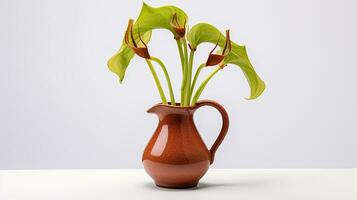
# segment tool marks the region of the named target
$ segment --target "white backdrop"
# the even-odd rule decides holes
[[[129,17],[136,18],[141,8],[141,1],[83,1],[62,0],[52,1],[1,0],[0,8],[0,169],[79,168],[140,168],[142,151],[157,125],[157,118],[144,112],[160,100],[146,63],[137,58],[130,64],[123,85],[118,84],[116,76],[106,68],[107,59],[119,48]],[[149,4],[155,6],[174,4],[185,10],[190,17],[189,25],[199,22],[208,22],[223,30],[230,27],[233,40],[246,45],[252,62],[267,85],[266,91],[259,100],[251,101],[245,100],[250,91],[241,71],[233,66],[227,67],[211,81],[203,94],[203,98],[216,100],[226,107],[230,115],[231,125],[227,136],[216,156],[215,167],[224,168],[247,167],[357,167],[357,131],[356,124],[357,98],[356,91],[357,5],[356,1],[300,1],[245,1],[241,0],[197,1],[160,1],[148,0]],[[149,47],[152,54],[162,58],[167,65],[173,79],[175,90],[179,91],[180,72],[179,59],[174,40],[168,31],[155,31]],[[204,108],[195,117],[198,127],[208,144],[212,143],[220,127],[220,118],[214,109]],[[211,49],[213,45],[207,45],[199,50],[196,65],[206,59],[206,51]]]

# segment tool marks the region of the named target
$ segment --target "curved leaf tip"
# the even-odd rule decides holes
[[[228,64],[233,64],[239,66],[243,72],[249,84],[250,88],[250,96],[245,99],[249,100],[252,100],[257,98],[264,92],[265,88],[266,87],[264,82],[259,76],[256,72],[251,63],[247,53],[246,48],[245,46],[240,46],[234,43],[232,45],[232,50],[230,54],[224,59],[224,62]]]

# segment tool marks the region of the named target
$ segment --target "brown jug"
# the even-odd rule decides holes
[[[178,106],[158,104],[148,110],[147,112],[157,114],[159,118],[159,123],[157,128],[144,151],[142,159],[145,170],[154,180],[156,185],[161,187],[176,188],[182,188],[193,187],[197,185],[199,180],[206,172],[214,160],[215,153],[225,136],[228,130],[229,124],[229,119],[226,111],[221,105],[213,101],[205,100],[199,102],[193,107],[180,107]],[[208,149],[199,134],[193,120],[193,115],[196,110],[203,106],[212,106],[218,110],[222,116],[223,121],[221,130],[216,140],[210,149]]]

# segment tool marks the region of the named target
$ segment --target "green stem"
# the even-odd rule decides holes
[[[190,104],[191,96],[191,92],[190,94],[191,89],[189,88],[191,88],[192,72],[192,68],[194,56],[194,51],[190,51],[189,62],[187,72],[188,70],[187,75],[187,80],[185,90],[185,95],[186,99],[185,103],[188,105]]]
[[[181,40],[176,40],[177,45],[179,52],[181,62],[182,70],[182,76],[184,73],[184,56],[182,47],[182,43]]]
[[[164,93],[160,82],[158,77],[152,64],[150,60],[146,59],[146,61],[154,78],[155,82],[156,85],[160,95],[163,104],[167,104],[167,101]]]
[[[176,40],[177,45],[179,52],[181,63],[182,69],[182,73],[181,90],[181,106],[184,102],[184,86],[186,82],[185,69],[185,56],[183,52],[181,38],[180,40]]]
[[[215,68],[201,84],[197,90],[192,100],[191,106],[194,106],[198,100],[202,92],[209,81],[220,69],[221,71],[221,67],[219,66]]]
[[[190,103],[187,102],[187,94],[186,96],[187,91],[186,91],[189,71],[188,68],[188,56],[187,43],[185,38],[182,38],[183,43],[184,55],[184,76],[183,81],[181,87],[181,94],[183,97],[183,101],[181,103],[182,106],[186,106]]]
[[[190,90],[190,96],[192,96],[195,85],[197,81],[199,75],[202,69],[206,66],[205,63],[202,63],[198,68],[195,73],[195,74]]]
[[[164,64],[160,59],[155,57],[152,57],[149,59],[159,64],[161,67],[163,71],[166,78],[166,79],[168,86],[170,95],[171,103],[172,105],[176,105],[175,99],[174,97],[174,93],[172,87],[171,81],[168,73],[166,68]]]

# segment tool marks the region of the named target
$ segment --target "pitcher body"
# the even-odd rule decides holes
[[[195,107],[183,107],[158,104],[147,111],[150,113],[154,113],[158,115],[159,121],[158,126],[144,151],[142,159],[145,170],[154,180],[156,185],[163,187],[176,188],[183,188],[196,186],[201,178],[207,171],[210,165],[213,161],[215,152],[222,141],[228,129],[228,117],[223,107],[212,101],[202,101],[197,103]],[[200,136],[194,123],[193,116],[196,109],[205,105],[213,106],[221,112],[223,120],[223,127],[216,141],[213,145],[211,149],[208,149]]]

